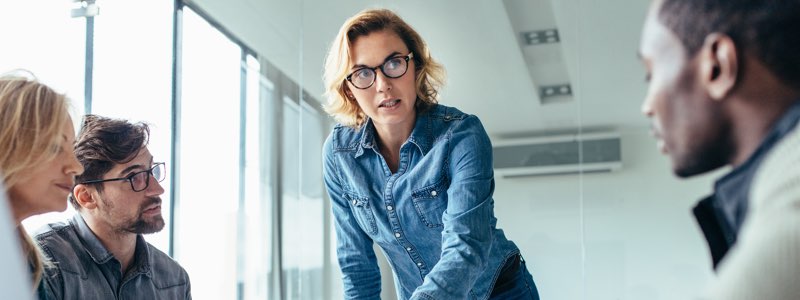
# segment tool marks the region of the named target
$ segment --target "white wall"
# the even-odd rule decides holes
[[[697,294],[712,275],[710,259],[703,236],[690,211],[697,200],[711,192],[713,179],[719,175],[713,174],[689,180],[676,179],[671,173],[668,159],[657,152],[653,138],[643,129],[622,132],[623,169],[612,173],[537,177],[505,179],[497,178],[495,197],[498,224],[520,247],[544,299],[687,299]],[[585,274],[582,268],[581,231],[583,227],[585,244]],[[584,216],[581,224],[581,202]]]

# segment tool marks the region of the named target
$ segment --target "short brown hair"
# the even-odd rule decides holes
[[[786,84],[794,88],[800,88],[800,15],[800,1],[794,0],[664,0],[661,4],[658,19],[680,39],[689,57],[693,57],[702,46],[707,36],[713,33],[725,34],[733,40],[738,51],[751,54]]]
[[[365,115],[357,103],[347,97],[345,79],[352,63],[351,52],[351,47],[357,38],[384,30],[389,30],[396,33],[414,55],[415,70],[418,74],[416,82],[417,106],[417,111],[423,111],[437,104],[438,91],[444,83],[445,73],[443,66],[435,61],[431,56],[427,44],[415,30],[392,11],[384,9],[369,9],[360,12],[349,19],[344,23],[332,44],[327,55],[325,63],[324,81],[326,88],[327,103],[323,107],[335,120],[343,125],[354,127],[360,126],[365,121]]]
[[[132,123],[126,120],[109,118],[91,114],[84,116],[81,129],[76,140],[74,151],[77,158],[84,167],[84,172],[76,178],[76,182],[81,182],[100,179],[117,164],[123,164],[129,162],[136,157],[139,153],[149,142],[150,129],[148,125],[142,122]],[[80,204],[70,195],[69,201],[76,209],[80,209]],[[96,184],[97,191],[102,191],[102,185]]]

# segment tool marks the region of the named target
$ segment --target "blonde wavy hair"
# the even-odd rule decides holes
[[[55,159],[58,154],[52,150],[52,145],[59,142],[63,125],[69,120],[68,100],[65,95],[56,92],[49,87],[39,82],[28,73],[29,77],[16,74],[0,76],[0,172],[6,192],[28,178],[21,178],[20,173],[25,170],[36,168],[39,164]],[[44,266],[49,265],[38,247],[20,224],[16,224],[24,253],[29,263],[33,268],[33,277],[34,289],[39,286]],[[12,210],[15,201],[11,201]]]
[[[345,80],[352,65],[351,47],[358,38],[377,31],[389,30],[396,33],[414,55],[416,77],[417,111],[422,112],[434,106],[438,101],[438,90],[443,86],[445,79],[445,71],[442,65],[432,59],[427,44],[415,30],[392,11],[384,9],[368,9],[358,13],[346,21],[340,29],[330,48],[325,61],[323,78],[326,89],[325,95],[327,102],[323,107],[337,122],[343,125],[357,128],[365,121],[366,117],[356,101],[347,96],[347,86]]]

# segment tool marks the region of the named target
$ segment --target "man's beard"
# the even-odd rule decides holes
[[[155,216],[148,220],[143,217],[143,213],[146,208],[152,205],[156,204],[160,205],[162,201],[159,197],[152,197],[140,206],[136,219],[131,221],[126,222],[120,225],[118,230],[136,234],[149,234],[159,232],[166,225],[161,214]]]

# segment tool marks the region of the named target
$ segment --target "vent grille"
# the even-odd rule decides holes
[[[523,140],[503,143],[493,148],[494,162],[494,167],[499,175],[525,176],[536,175],[571,174],[581,172],[588,172],[609,171],[621,169],[621,139],[617,136],[604,136],[580,139],[572,137],[548,139],[544,142],[540,141]]]

